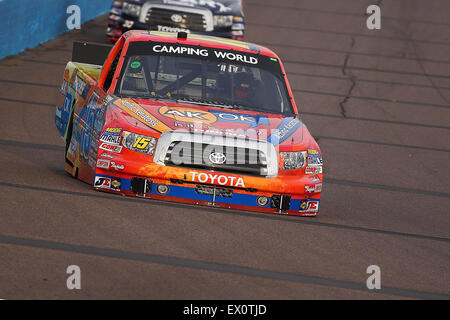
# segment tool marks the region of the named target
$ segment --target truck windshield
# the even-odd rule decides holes
[[[268,70],[256,67],[224,61],[213,61],[175,56],[153,55],[135,55],[126,57],[121,77],[116,88],[116,95],[137,98],[174,99],[190,103],[211,105],[233,109],[233,108],[280,114],[293,114],[292,106],[288,97],[285,82]]]

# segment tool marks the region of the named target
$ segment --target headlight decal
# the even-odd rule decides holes
[[[123,146],[130,150],[147,154],[153,155],[155,148],[157,140],[156,138],[137,134],[131,132],[123,131],[123,137],[122,142]]]
[[[233,17],[232,24],[232,30],[239,31],[243,31],[245,29],[244,20],[242,17]]]
[[[233,23],[233,16],[229,15],[217,15],[215,16],[214,17],[214,26],[221,27],[228,27],[232,25]]]
[[[142,6],[140,5],[128,3],[124,3],[122,9],[123,13],[127,14],[131,16],[137,17],[140,15]]]
[[[283,170],[293,170],[305,167],[306,163],[307,153],[306,151],[302,151],[300,152],[280,152],[280,169]]]

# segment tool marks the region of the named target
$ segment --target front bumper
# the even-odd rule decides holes
[[[260,212],[307,216],[314,216],[318,214],[322,185],[322,175],[280,176],[271,179],[262,177],[242,176],[197,170],[163,166],[152,164],[150,169],[148,165],[145,171],[136,172],[126,172],[96,168],[93,184],[94,188],[98,190],[140,197],[200,205]],[[205,177],[209,174],[217,175],[217,179],[213,179],[214,183],[207,179],[201,179],[197,177]],[[310,182],[313,178],[317,182]],[[243,183],[235,183],[240,180]],[[219,177],[228,177],[228,179]]]

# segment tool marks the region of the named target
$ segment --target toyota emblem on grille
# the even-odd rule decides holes
[[[214,152],[209,155],[209,160],[214,164],[223,164],[226,160],[226,156],[222,153],[218,152]]]
[[[173,14],[171,17],[171,19],[172,21],[177,23],[181,22],[183,18],[182,17],[181,15],[177,14]]]

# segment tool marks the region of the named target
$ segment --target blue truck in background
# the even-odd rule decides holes
[[[115,41],[125,32],[132,29],[166,31],[167,32],[180,32],[204,34],[239,40],[243,39],[245,30],[243,6],[242,0],[131,0],[119,1],[115,0],[112,4],[108,21],[108,25],[106,35],[108,39]]]

